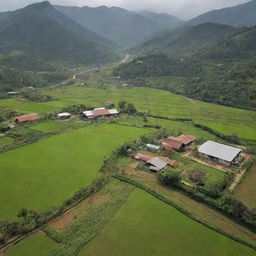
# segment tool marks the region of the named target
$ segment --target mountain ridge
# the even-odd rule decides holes
[[[86,6],[82,7],[72,6],[73,7],[56,5],[55,6],[56,9],[77,22],[93,31],[97,34],[108,38],[117,43],[121,46],[126,47],[130,47],[135,45],[144,41],[156,32],[166,29],[166,27],[161,25],[157,23],[153,17],[150,18],[137,12],[133,12],[119,7],[105,7],[107,6],[91,7]],[[173,16],[166,16],[173,20]]]

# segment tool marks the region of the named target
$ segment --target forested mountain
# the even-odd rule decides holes
[[[117,7],[110,7],[102,6],[94,8],[86,7],[88,6],[82,7],[55,6],[56,10],[63,12],[67,16],[100,35],[108,38],[124,47],[130,47],[136,44],[141,43],[147,39],[153,34],[167,28],[175,28],[183,22],[179,19],[170,15],[164,14],[155,14],[150,12],[138,13],[133,12]]]
[[[149,19],[150,19],[156,23],[160,26],[167,29],[174,29],[182,25],[184,22],[183,20],[175,16],[169,14],[163,13],[156,13],[148,11],[141,11],[140,14],[144,16]]]
[[[219,24],[206,23],[195,26],[188,26],[179,28],[173,31],[164,32],[148,41],[133,49],[136,52],[146,52],[165,53],[172,56],[191,56],[195,51],[204,47],[222,40],[236,31],[233,27]]]
[[[224,105],[254,109],[256,108],[256,27],[240,29],[233,34],[228,36],[224,39],[202,48],[197,51],[192,55],[183,59],[178,58],[174,56],[167,57],[167,55],[149,55],[142,57],[138,57],[129,63],[120,65],[114,72],[114,75],[119,76],[124,79],[132,79],[131,84],[139,86],[146,86],[168,90],[176,93],[180,93],[193,98]],[[168,82],[168,77],[181,77],[183,82],[179,85],[172,82]],[[161,80],[161,77],[167,77],[167,79]],[[151,78],[150,83],[148,78]]]
[[[106,39],[95,34],[56,10],[49,2],[43,2],[41,3],[33,4],[24,8],[8,14],[0,23],[0,54],[4,54],[16,50],[21,51],[39,60],[51,63],[57,63],[62,65],[69,64],[73,65],[86,64],[99,64],[108,62],[118,59],[113,49],[113,43]]]
[[[256,27],[241,29],[232,35],[227,37],[222,41],[212,46],[205,49],[200,53],[200,57],[202,58],[218,60],[224,61],[226,62],[234,60],[248,59],[256,57]]]
[[[252,0],[244,4],[236,6],[208,12],[197,17],[186,23],[189,25],[195,25],[209,22],[214,23],[219,23],[237,27],[250,26],[255,26],[256,24],[256,0]]]

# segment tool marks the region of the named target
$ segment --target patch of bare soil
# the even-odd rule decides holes
[[[98,206],[99,206],[105,202],[110,198],[110,196],[106,194],[101,194],[100,192],[83,201],[75,207],[60,217],[49,224],[49,227],[57,231],[60,231],[71,225],[73,222],[82,217],[86,216],[88,209],[93,205],[97,207]]]

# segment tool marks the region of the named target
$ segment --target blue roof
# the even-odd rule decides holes
[[[150,149],[159,150],[160,148],[160,146],[149,144],[147,144],[146,147]]]

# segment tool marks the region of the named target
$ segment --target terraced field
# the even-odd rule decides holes
[[[100,106],[108,102],[118,103],[121,100],[125,100],[129,102],[134,103],[137,108],[142,111],[147,111],[151,114],[177,118],[191,118],[196,122],[213,128],[225,134],[230,135],[235,133],[241,137],[256,140],[256,129],[255,124],[256,114],[254,111],[250,111],[215,105],[193,100],[193,103],[182,96],[165,91],[155,89],[147,88],[118,89],[112,86],[102,89],[91,87],[82,87],[70,86],[68,87],[61,87],[49,90],[44,90],[43,92],[59,100],[57,100],[39,104],[37,103],[12,99],[10,100],[0,100],[0,107],[4,107],[26,112],[37,112],[42,113],[56,110],[68,105],[77,104],[82,104],[96,106]]]
[[[92,126],[58,135],[42,140],[37,143],[29,145],[4,153],[0,154],[0,177],[1,181],[0,192],[0,219],[16,219],[17,212],[22,207],[38,211],[42,211],[54,206],[59,206],[66,199],[72,196],[76,191],[89,185],[95,178],[99,177],[98,171],[102,165],[104,157],[108,156],[112,151],[125,142],[136,138],[151,131],[150,129],[136,128],[116,125],[104,124],[106,125]]]
[[[220,234],[188,218],[173,208],[141,190],[135,190],[130,196],[127,202],[97,237],[90,242],[78,255],[83,256],[105,255],[118,256],[120,255],[125,256],[151,256],[166,255],[179,256],[183,255],[196,256],[200,255],[217,256],[239,256],[243,255],[250,256],[255,255],[255,251]]]

